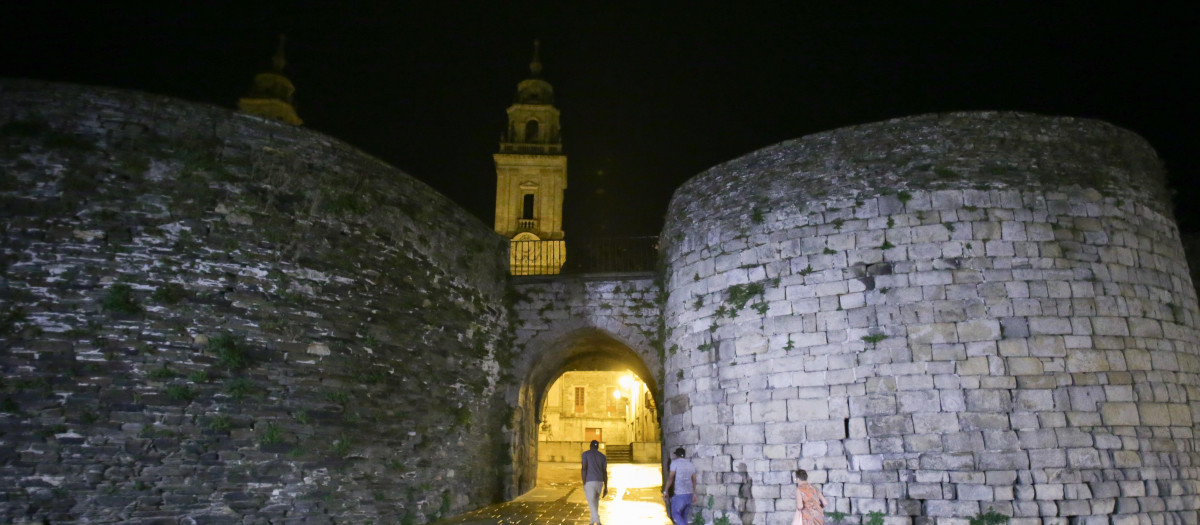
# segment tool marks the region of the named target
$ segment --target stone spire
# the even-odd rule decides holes
[[[531,73],[533,78],[539,78],[542,70],[542,64],[540,60],[540,40],[534,39],[534,48],[533,57],[530,66]]]
[[[283,121],[295,125],[301,125],[303,121],[297,115],[293,105],[294,84],[282,73],[286,63],[285,52],[286,36],[281,34],[278,38],[277,50],[271,61],[273,70],[257,74],[247,95],[238,101],[239,110],[246,113]]]
[[[286,60],[284,51],[286,42],[286,35],[280,34],[278,37],[278,41],[276,54],[272,58],[272,63],[275,73],[282,75],[284,67],[286,66]]]

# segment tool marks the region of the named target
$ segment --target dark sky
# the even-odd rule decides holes
[[[1157,3],[1061,2],[669,2],[562,2],[556,6],[517,2],[329,2],[182,1],[136,2],[0,2],[0,76],[34,78],[133,88],[232,108],[257,71],[267,68],[279,32],[289,35],[287,73],[297,87],[297,109],[307,126],[349,142],[434,186],[491,225],[495,186],[493,159],[517,82],[527,76],[533,38],[542,39],[543,76],[555,86],[569,162],[566,235],[595,233],[657,233],[670,195],[680,183],[708,167],[780,141],[842,126],[934,111],[1006,109],[1097,118],[1134,130],[1157,148],[1185,207],[1200,194],[1196,155],[1198,31],[1197,2]],[[1185,230],[1200,230],[1200,215],[1180,217]]]

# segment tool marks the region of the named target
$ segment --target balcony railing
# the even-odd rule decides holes
[[[537,226],[537,219],[518,219],[518,231],[523,232],[531,232],[536,230]]]
[[[500,145],[500,153],[530,154],[539,154],[543,155],[554,154],[561,154],[562,148],[562,144],[550,143],[524,143],[502,142]]]
[[[569,239],[565,241],[511,241],[510,246],[510,274],[515,275],[541,275],[646,272],[655,271],[658,258],[658,236],[640,236],[636,237],[616,237]]]

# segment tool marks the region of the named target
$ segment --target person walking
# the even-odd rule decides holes
[[[819,489],[807,481],[808,475],[804,469],[797,469],[794,474],[797,483],[795,495],[795,501],[796,511],[791,525],[824,525],[824,509],[827,505],[827,501]]]
[[[581,471],[585,494],[591,513],[590,524],[601,525],[598,508],[600,498],[607,496],[608,477],[607,472],[607,457],[598,450],[600,443],[596,440],[592,440],[588,451],[584,452],[581,457]]]
[[[669,513],[674,525],[688,525],[688,519],[692,506],[695,502],[697,497],[695,493],[696,477],[696,470],[693,464],[685,456],[685,450],[681,447],[675,450],[674,458],[669,467],[670,472],[662,494],[666,498],[674,486],[674,496],[669,499]]]

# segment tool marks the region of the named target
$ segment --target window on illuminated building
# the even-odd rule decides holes
[[[523,198],[523,202],[522,219],[529,220],[534,219],[534,194],[525,194]]]

